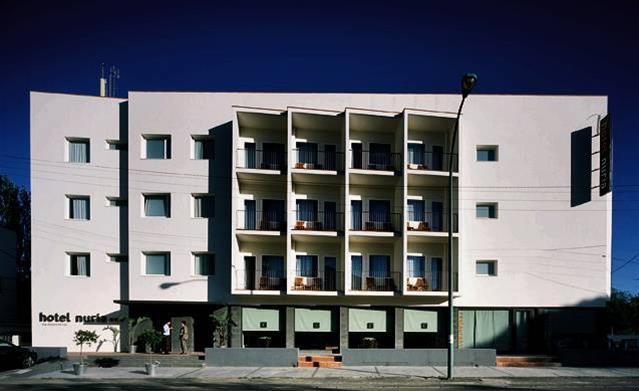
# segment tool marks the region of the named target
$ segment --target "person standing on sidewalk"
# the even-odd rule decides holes
[[[189,337],[187,324],[186,321],[182,320],[181,323],[179,333],[181,352],[181,354],[187,354],[188,352],[188,341]]]
[[[169,319],[163,326],[164,351],[165,354],[169,354],[171,351],[171,322]]]

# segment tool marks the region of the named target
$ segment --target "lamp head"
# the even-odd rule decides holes
[[[461,86],[462,94],[463,98],[466,98],[470,93],[474,87],[477,81],[477,75],[473,73],[466,73],[462,78],[461,82]]]

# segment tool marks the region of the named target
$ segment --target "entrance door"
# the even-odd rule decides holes
[[[255,290],[255,274],[256,260],[255,256],[244,256],[245,279],[244,283],[245,285],[245,289],[250,290]]]
[[[515,348],[516,352],[521,353],[525,353],[529,352],[530,322],[531,324],[531,311],[527,310],[513,310],[514,319],[515,337]]]

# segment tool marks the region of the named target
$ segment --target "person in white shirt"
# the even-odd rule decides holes
[[[164,354],[169,354],[171,351],[171,329],[172,331],[171,322],[167,321],[163,326],[164,349]]]

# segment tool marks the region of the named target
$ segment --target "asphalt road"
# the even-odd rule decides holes
[[[60,390],[137,390],[141,391],[160,390],[229,390],[233,391],[248,390],[279,390],[283,391],[294,390],[392,390],[407,391],[429,389],[458,390],[487,390],[508,389],[531,390],[599,390],[613,391],[620,390],[639,390],[639,378],[579,378],[575,379],[557,378],[515,379],[479,379],[449,382],[443,380],[429,379],[399,378],[369,379],[237,379],[228,380],[199,378],[195,379],[160,379],[91,381],[76,379],[64,380],[4,379],[0,384],[1,390],[39,390],[44,389],[53,391]]]

